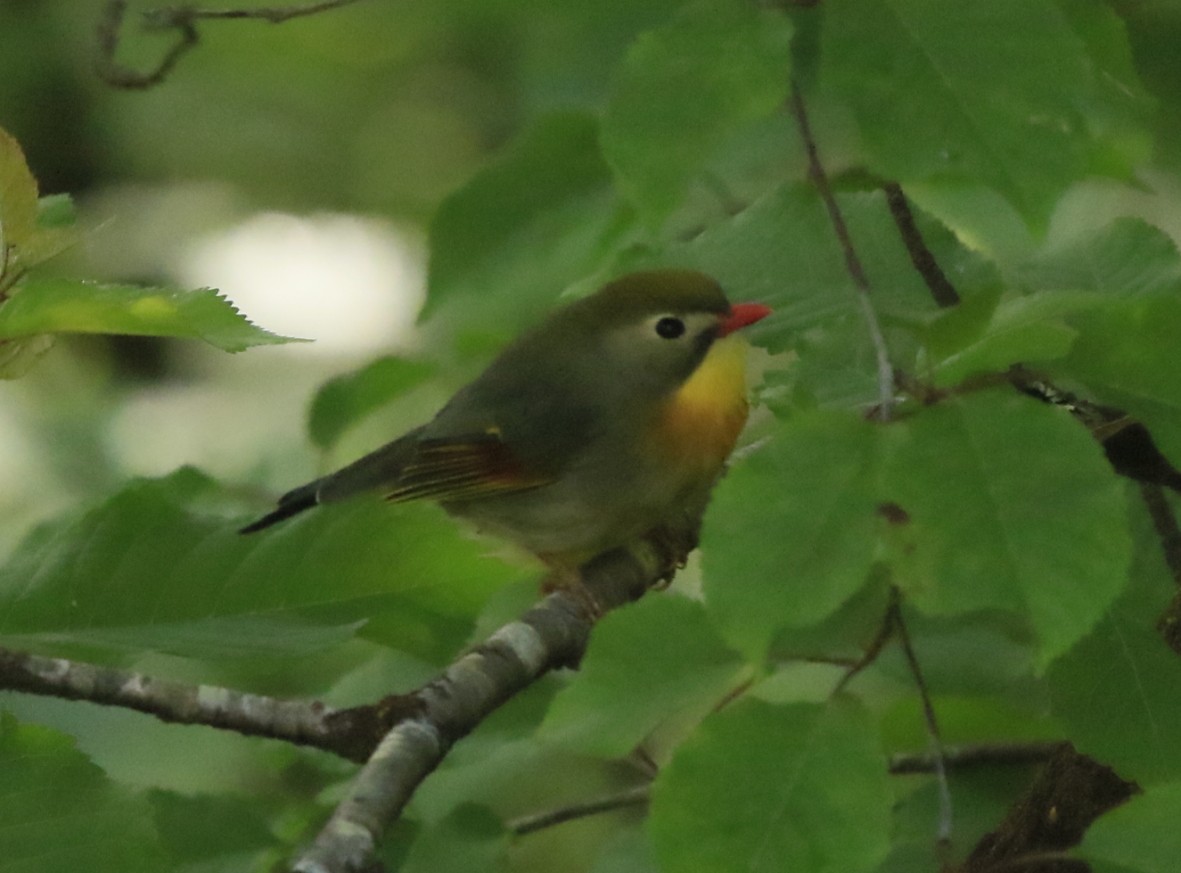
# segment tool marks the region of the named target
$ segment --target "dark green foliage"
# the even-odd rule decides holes
[[[391,401],[456,386],[514,333],[559,300],[634,267],[684,266],[713,272],[734,300],[765,301],[775,313],[749,331],[763,369],[748,441],[717,490],[705,522],[702,551],[676,585],[601,620],[580,670],[546,678],[464,739],[422,789],[382,850],[396,870],[893,873],[941,870],[935,834],[939,797],[930,775],[888,776],[888,755],[930,748],[914,680],[894,638],[874,663],[834,697],[845,667],[876,636],[894,586],[946,740],[960,745],[1064,739],[1145,790],[1092,825],[1077,852],[1101,870],[1158,873],[1176,868],[1181,750],[1178,658],[1156,627],[1175,593],[1165,518],[1149,518],[1140,485],[1115,472],[1100,442],[1127,412],[1147,430],[1166,465],[1181,466],[1181,263],[1176,244],[1181,85],[1175,59],[1181,16],[1167,4],[1042,0],[829,0],[807,3],[498,3],[364,4],[266,32],[224,25],[161,88],[103,111],[127,166],[167,176],[229,178],[266,201],[432,215],[425,349],[376,361],[325,383],[310,405],[309,440],[327,452]],[[31,531],[0,563],[0,644],[212,681],[238,677],[255,689],[359,704],[406,690],[533,599],[533,585],[433,507],[360,500],[308,514],[251,539],[235,528],[267,502],[189,468],[159,479],[127,481]],[[104,728],[77,705],[78,741],[33,723],[45,713],[23,696],[8,695],[0,728],[0,855],[14,871],[268,869],[316,830],[352,769],[313,753],[230,737],[246,773],[277,772],[242,785],[227,772],[222,793],[185,794],[157,732]],[[76,239],[68,198],[42,198],[13,141],[0,150],[0,220],[8,252],[0,278],[0,375],[19,376],[55,333],[106,332],[199,338],[228,351],[279,341],[210,292],[73,281],[48,274],[42,262]],[[952,863],[965,859],[1029,782],[1026,763],[952,773]],[[793,74],[869,288],[866,308],[815,185],[788,98]],[[941,307],[912,261],[881,187],[899,184],[927,247],[961,301]],[[515,817],[650,785],[651,800],[519,837],[510,832]],[[865,310],[879,322],[900,388],[888,423],[875,416],[881,375]],[[161,765],[132,785],[123,747]],[[178,749],[198,728],[171,728]]]

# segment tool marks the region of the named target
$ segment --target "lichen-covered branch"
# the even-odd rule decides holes
[[[0,649],[0,688],[123,707],[154,715],[165,722],[204,725],[321,748],[344,755],[352,743],[346,731],[348,720],[326,705],[315,701],[285,700],[208,685],[194,685],[155,678],[139,673],[4,649]]]
[[[633,600],[673,571],[689,548],[669,550],[648,542],[603,554],[582,567],[582,587],[565,588],[550,594],[518,620],[510,623],[451,665],[443,674],[404,699],[414,715],[399,722],[384,737],[315,841],[292,863],[298,873],[347,873],[369,869],[381,835],[398,817],[420,782],[440,763],[452,745],[507,700],[552,668],[577,665],[585,650],[593,624],[600,614]]]

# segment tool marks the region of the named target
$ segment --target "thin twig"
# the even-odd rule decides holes
[[[943,747],[942,764],[948,771],[979,766],[1006,765],[1024,765],[1044,762],[1061,746],[1061,741],[1034,741],[1022,743],[1001,743]],[[901,753],[890,756],[889,771],[892,775],[908,775],[937,773],[940,766],[940,756],[928,751],[921,753]]]
[[[283,6],[239,9],[210,9],[185,5],[162,7],[144,12],[148,25],[154,28],[169,28],[203,19],[212,20],[251,19],[265,21],[269,23],[281,23],[291,19],[318,14],[349,5],[359,0],[321,0],[321,2],[313,2]]]
[[[101,16],[97,29],[97,37],[99,53],[95,63],[95,70],[100,79],[115,87],[133,90],[143,90],[159,84],[170,74],[182,56],[196,45],[199,39],[196,28],[191,22],[177,25],[179,36],[154,69],[143,74],[121,64],[115,59],[121,36],[121,31],[126,10],[126,0],[109,0]]]
[[[612,795],[543,812],[518,818],[509,822],[507,826],[509,830],[518,835],[524,835],[570,821],[602,813],[647,803],[650,796],[650,785],[643,784]]]
[[[936,304],[941,307],[956,306],[960,301],[960,296],[945,274],[922,236],[901,186],[895,182],[887,182],[884,187],[888,206],[913,265],[927,285]]]
[[[846,222],[833,194],[818,153],[817,146],[811,130],[802,93],[794,79],[791,84],[791,109],[806,150],[809,166],[809,175],[827,209],[834,232],[843,251],[846,267],[858,290],[858,297],[875,352],[879,387],[879,402],[875,414],[880,421],[890,420],[894,398],[894,377],[887,344],[875,311],[869,298],[871,287],[867,275],[854,247]]]
[[[186,5],[163,7],[146,11],[143,15],[146,28],[159,31],[176,30],[177,37],[155,68],[145,72],[139,72],[121,64],[116,60],[127,6],[126,0],[109,0],[101,14],[97,30],[98,54],[95,64],[97,75],[105,82],[115,87],[133,90],[143,90],[161,84],[173,70],[183,55],[199,43],[198,20],[218,20],[249,19],[279,23],[295,18],[322,13],[354,3],[359,0],[328,0],[287,6],[244,9],[210,9]]]
[[[832,693],[837,694],[842,692],[852,679],[877,660],[888,641],[894,636],[895,619],[898,613],[899,592],[896,586],[891,586],[887,606],[875,636],[863,652],[862,656],[852,663],[834,688]]]
[[[919,692],[924,714],[924,719],[932,748],[934,768],[939,797],[939,816],[937,830],[937,841],[945,845],[950,841],[953,816],[952,802],[947,778],[946,751],[943,745],[936,715],[920,664],[912,645],[899,601],[895,600],[893,605],[894,621],[900,643]]]

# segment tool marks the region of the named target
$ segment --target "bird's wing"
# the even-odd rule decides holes
[[[426,498],[442,501],[479,498],[494,494],[528,489],[553,481],[553,476],[526,471],[495,429],[482,433],[423,439],[417,441],[412,457],[402,466],[386,494],[387,500],[398,501]]]

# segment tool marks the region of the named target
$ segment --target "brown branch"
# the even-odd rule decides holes
[[[1060,852],[1079,843],[1090,824],[1098,817],[1140,791],[1135,784],[1122,779],[1109,768],[1075,751],[1071,743],[1060,743],[1024,794],[1013,805],[997,829],[982,838],[956,873],[997,873],[1008,870],[1021,870],[1027,873],[1082,873],[1090,868],[1078,859],[1064,859]]]
[[[844,255],[846,267],[857,289],[859,301],[875,352],[879,387],[879,401],[874,415],[881,421],[889,421],[894,400],[894,375],[885,338],[869,297],[871,286],[867,275],[854,247],[846,222],[833,193],[818,153],[818,148],[811,129],[803,96],[798,84],[792,80],[790,92],[790,107],[807,154],[810,178],[815,186],[828,213],[833,229]]]
[[[126,0],[109,0],[102,12],[97,30],[99,54],[95,64],[97,74],[104,82],[115,87],[132,90],[143,90],[160,84],[173,70],[183,55],[196,46],[199,41],[197,22],[203,20],[251,19],[279,23],[295,18],[317,14],[355,3],[359,0],[329,0],[279,7],[216,10],[188,5],[162,7],[146,11],[143,15],[145,28],[158,31],[177,31],[177,37],[155,68],[145,72],[139,72],[121,64],[116,60],[127,6]]]
[[[941,268],[922,236],[901,186],[895,182],[888,182],[884,186],[888,207],[913,265],[927,285],[936,304],[941,307],[956,306],[960,301],[960,296]]]

